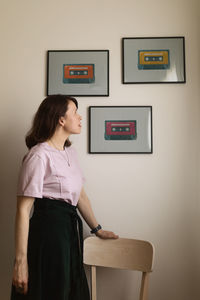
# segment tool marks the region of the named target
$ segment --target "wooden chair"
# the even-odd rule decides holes
[[[85,264],[91,266],[91,284],[92,300],[97,300],[96,289],[96,266],[109,267],[113,268],[134,270],[142,272],[142,277],[140,291],[140,300],[147,300],[147,296],[150,272],[152,272],[154,249],[153,245],[150,242],[133,239],[120,238],[115,240],[111,239],[104,240],[97,237],[89,237],[84,240],[84,256],[83,260]]]

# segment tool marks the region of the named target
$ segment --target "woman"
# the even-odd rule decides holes
[[[81,130],[81,116],[77,113],[78,105],[76,98],[60,95],[53,95],[47,97],[41,104],[34,118],[32,127],[26,137],[26,144],[30,151],[24,157],[19,179],[17,196],[17,206],[15,230],[15,258],[12,283],[11,300],[19,300],[23,299],[34,300],[90,300],[89,291],[82,260],[83,244],[82,222],[76,211],[76,207],[95,235],[103,239],[119,237],[112,232],[103,230],[95,218],[88,198],[82,186],[84,181],[78,162],[76,153],[69,140],[70,134],[79,134]],[[34,212],[29,221],[30,212],[34,203]]]

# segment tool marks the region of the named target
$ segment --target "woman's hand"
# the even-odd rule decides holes
[[[15,287],[16,287],[16,291],[21,294],[27,294],[28,290],[28,264],[27,259],[23,259],[25,260],[19,261],[21,262],[15,261],[13,273],[13,278],[12,282]]]
[[[120,237],[114,233],[110,231],[106,231],[102,229],[101,229],[96,232],[96,236],[103,239],[117,239]]]

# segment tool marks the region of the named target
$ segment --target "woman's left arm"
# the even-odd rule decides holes
[[[96,228],[98,225],[98,223],[94,215],[91,205],[90,201],[87,196],[86,191],[85,193],[84,188],[82,188],[77,206],[82,216],[88,225],[91,229]],[[114,233],[110,231],[106,231],[102,229],[100,229],[95,233],[99,238],[106,239],[117,239],[119,236]]]

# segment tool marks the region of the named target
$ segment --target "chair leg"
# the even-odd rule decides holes
[[[141,287],[140,294],[140,300],[147,300],[148,295],[148,291],[149,279],[150,273],[146,272],[143,272],[142,277]]]
[[[96,290],[96,266],[91,266],[91,286],[92,300],[96,300],[97,299]]]

